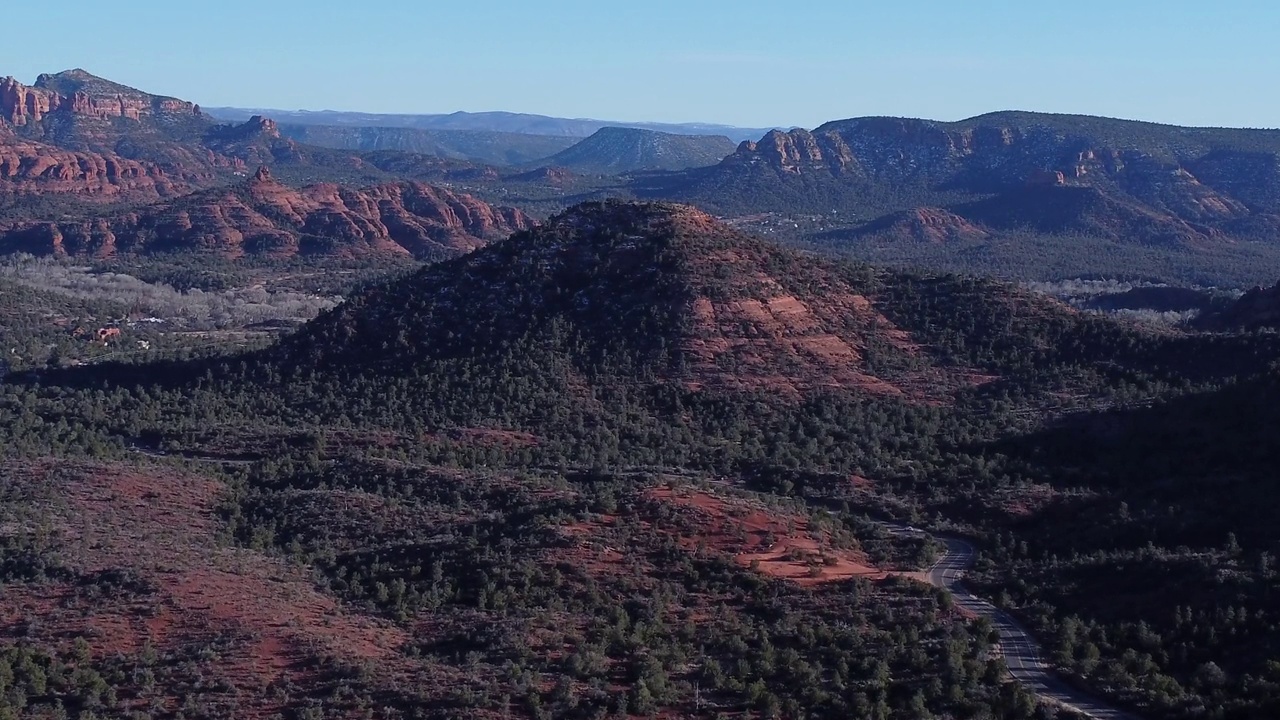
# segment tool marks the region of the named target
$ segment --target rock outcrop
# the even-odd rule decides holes
[[[1209,325],[1224,329],[1238,329],[1253,330],[1266,328],[1280,329],[1280,282],[1271,288],[1255,287],[1248,291],[1233,304],[1209,321]]]
[[[229,140],[262,139],[279,139],[281,134],[277,124],[271,119],[259,115],[255,115],[245,122],[238,125],[227,126],[218,134],[221,138]]]
[[[190,174],[170,175],[158,163],[123,158],[115,154],[66,150],[48,144],[12,137],[0,138],[0,196],[50,193],[79,195],[87,199],[109,199],[129,194],[146,197],[169,197],[187,188],[187,183],[198,178]],[[196,172],[198,177],[212,177],[210,172]]]
[[[21,127],[40,121],[50,112],[59,108],[61,97],[49,92],[27,87],[10,77],[0,79],[0,117],[9,124]]]
[[[726,166],[763,165],[785,173],[851,174],[881,180],[930,179],[980,190],[1012,189],[1028,184],[1086,184],[1129,181],[1133,176],[1178,174],[1193,181],[1202,169],[1214,186],[1233,174],[1227,165],[1253,164],[1250,174],[1261,179],[1278,180],[1274,153],[1234,153],[1216,148],[1236,142],[1269,145],[1280,153],[1280,133],[1269,131],[1233,131],[1179,128],[1098,118],[1010,113],[998,113],[955,123],[899,118],[861,118],[831,122],[813,130],[772,131],[757,142],[744,142],[725,162]],[[1257,138],[1219,138],[1214,134],[1257,133]]]
[[[856,230],[854,236],[859,237],[875,236],[900,241],[909,241],[936,244],[960,241],[981,240],[990,234],[983,228],[969,220],[945,209],[933,207],[921,207],[887,215]]]
[[[222,125],[202,113],[197,105],[174,98],[154,95],[98,78],[79,69],[51,75],[43,75],[30,87],[10,78],[0,79],[0,197],[51,194],[74,196],[75,202],[147,202],[233,181],[235,176],[262,164],[305,169],[297,174],[310,180],[359,178],[367,183],[386,176],[353,153],[305,146],[283,137],[275,121],[258,115],[240,124]]]
[[[6,122],[17,127],[25,127],[43,122],[48,115],[59,112],[81,117],[98,119],[123,118],[139,121],[146,118],[164,115],[200,116],[199,106],[175,98],[152,95],[98,78],[82,70],[76,69],[52,75],[41,75],[33,86],[28,87],[11,77],[0,79],[0,116]]]
[[[490,241],[532,226],[532,221],[517,209],[492,206],[473,197],[431,185],[401,181],[356,190],[325,183],[295,189],[275,181],[265,167],[237,187],[198,192],[161,205],[90,220],[51,222],[16,222],[0,228],[0,251],[95,257],[197,249],[231,258],[249,255],[288,257],[303,254],[353,257],[372,253],[407,255],[426,260],[443,259],[475,249]]]

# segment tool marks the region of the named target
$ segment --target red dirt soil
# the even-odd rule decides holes
[[[682,531],[678,534],[681,545],[690,550],[707,549],[731,555],[737,563],[773,577],[784,578],[805,586],[810,586],[852,578],[881,579],[888,576],[887,572],[869,565],[864,554],[860,550],[835,547],[826,531],[811,530],[808,518],[801,515],[790,515],[742,500],[725,498],[689,488],[659,487],[645,493],[648,499],[694,513],[697,521],[685,526],[698,528],[697,535]]]
[[[596,576],[618,576],[624,574],[635,574],[648,567],[648,563],[627,548],[614,548],[607,539],[608,531],[618,520],[618,515],[604,514],[589,521],[563,525],[558,528],[559,533],[573,542],[573,548],[564,553],[564,560]]]
[[[47,463],[24,472],[29,483],[41,487],[54,504],[39,508],[52,528],[64,564],[76,573],[91,574],[109,570],[126,571],[151,586],[151,593],[88,598],[71,583],[6,585],[0,605],[0,637],[25,634],[34,619],[43,640],[66,644],[84,635],[96,657],[138,653],[148,642],[158,653],[187,651],[218,643],[213,672],[237,688],[242,717],[259,717],[281,710],[260,691],[275,681],[288,680],[304,688],[314,679],[317,661],[330,657],[353,661],[368,660],[392,674],[409,668],[397,649],[407,641],[404,633],[385,622],[345,612],[334,599],[319,593],[304,570],[254,551],[218,546],[215,504],[223,488],[218,482],[168,469],[103,465]]]

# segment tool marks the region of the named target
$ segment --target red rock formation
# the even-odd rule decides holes
[[[174,98],[155,96],[102,80],[82,71],[69,71],[54,76],[42,75],[35,86],[29,88],[11,77],[0,79],[0,117],[10,124],[21,127],[41,122],[51,113],[62,111],[79,116],[101,119],[116,117],[140,120],[144,117],[164,114],[179,115],[199,115],[199,108],[193,104]],[[56,89],[63,86],[77,89],[68,93],[61,93]]]
[[[281,137],[277,124],[274,120],[258,115],[254,115],[249,120],[227,132],[226,136],[230,138],[242,139],[254,137],[261,137],[277,139]]]
[[[829,164],[837,168],[842,167],[852,159],[847,152],[842,152],[840,146],[831,142],[834,138],[824,136],[825,143],[808,131],[799,129],[786,132],[775,130],[770,132],[758,143],[753,143],[754,151],[764,157],[767,162],[788,173],[800,173],[805,168],[818,167]]]
[[[532,226],[532,221],[517,209],[494,207],[472,197],[434,186],[409,181],[354,190],[327,183],[296,189],[275,182],[266,168],[262,168],[241,187],[206,191],[141,211],[90,221],[64,222],[23,222],[0,228],[0,250],[107,257],[115,254],[170,250],[203,250],[231,257],[258,254],[286,257],[301,254],[355,256],[371,253],[411,255],[422,259],[439,259],[467,252],[493,240]]]
[[[860,236],[872,236],[899,241],[940,243],[969,240],[978,240],[988,237],[989,233],[981,227],[965,218],[942,208],[934,207],[919,207],[886,216],[870,223],[855,233]]]
[[[724,164],[744,164],[753,165],[762,163],[786,174],[798,175],[814,170],[820,170],[840,175],[858,171],[859,162],[854,151],[839,133],[795,129],[790,131],[772,130],[758,142],[746,141],[740,143],[735,153],[725,159]]]
[[[197,106],[179,99],[152,95],[77,71],[41,76],[32,87],[11,78],[0,79],[0,196],[47,193],[73,194],[87,200],[150,200],[167,197],[214,183],[225,170],[242,170],[245,156],[257,160],[270,157],[272,141],[279,137],[272,121],[259,118],[256,141],[229,148],[212,145],[205,138],[216,125],[201,114]],[[129,147],[128,158],[117,153],[120,147]]]
[[[61,97],[49,92],[27,87],[10,77],[0,79],[0,118],[13,126],[25,126],[42,120],[45,115],[58,108],[62,101]]]
[[[170,197],[187,186],[179,179],[171,178],[155,163],[124,159],[114,155],[64,150],[45,144],[8,137],[0,139],[0,195],[36,193],[75,193],[91,197],[109,198],[125,193],[140,192],[153,197]]]
[[[938,243],[963,239],[968,240],[986,237],[988,233],[969,221],[955,214],[940,208],[922,207],[903,213],[901,228],[915,239],[923,242]]]

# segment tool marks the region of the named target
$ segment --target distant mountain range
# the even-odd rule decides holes
[[[949,123],[903,118],[868,117],[831,122],[813,130],[771,131],[759,140],[741,143],[735,153],[713,168],[690,171],[673,183],[672,192],[733,212],[857,209],[883,213],[896,201],[903,209],[923,203],[991,196],[1020,191],[1027,187],[1093,187],[1111,197],[1134,201],[1189,223],[1188,233],[1210,234],[1214,228],[1270,222],[1262,216],[1280,215],[1280,130],[1189,128],[1095,117],[1005,112]]]
[[[481,130],[441,130],[413,128],[283,124],[278,127],[282,136],[300,142],[323,147],[367,152],[399,151],[496,166],[521,167],[554,166],[588,173],[612,175],[641,170],[680,170],[716,164],[734,151],[735,144],[724,135],[681,135],[637,128],[604,127],[585,139],[571,136],[526,134]]]
[[[954,122],[872,117],[833,121],[813,130],[772,130],[733,146],[745,130],[712,126],[660,125],[679,134],[638,127],[603,127],[601,122],[504,113],[398,116],[339,113],[285,113],[286,125],[266,116],[222,113],[225,123],[193,103],[129,88],[78,70],[40,76],[31,87],[10,78],[0,80],[0,199],[0,219],[11,227],[32,222],[79,222],[124,208],[240,183],[262,165],[280,182],[296,187],[326,182],[361,189],[403,182],[431,182],[544,217],[581,201],[612,196],[689,203],[769,233],[878,262],[1038,279],[1102,275],[1236,287],[1273,282],[1280,273],[1280,130],[1189,128],[1084,116],[1002,112]]]
[[[736,142],[760,137],[770,128],[746,128],[706,123],[670,123],[628,122],[562,118],[511,112],[458,112],[447,114],[380,114],[326,110],[318,111],[215,107],[203,109],[212,116],[225,121],[242,122],[255,115],[269,116],[284,124],[307,125],[481,131],[584,138],[605,127],[625,127],[688,135],[723,135]]]
[[[758,141],[748,141],[717,165],[641,179],[634,188],[639,196],[694,203],[730,217],[768,212],[821,217],[823,228],[810,238],[869,259],[952,267],[966,252],[973,258],[960,268],[985,273],[1012,253],[1022,253],[1014,273],[1054,264],[1097,272],[1167,275],[1169,268],[1218,263],[1212,273],[1182,275],[1211,283],[1228,276],[1250,284],[1280,273],[1280,131],[1181,127],[1094,117],[1004,111],[953,123],[913,119],[874,117],[835,121],[813,130],[771,131]],[[1125,258],[1099,258],[1099,243],[1124,250]],[[1056,238],[1024,253],[1027,238]],[[1096,241],[1088,252],[1082,240]],[[1220,263],[1230,255],[1231,269]]]
[[[678,135],[641,129],[608,127],[543,161],[544,164],[584,172],[615,174],[643,170],[681,170],[715,164],[734,151],[734,144],[728,137],[717,135]]]
[[[579,138],[568,136],[524,134],[483,130],[442,130],[400,127],[375,127],[344,125],[314,125],[287,123],[279,125],[282,136],[300,142],[328,148],[363,151],[398,151],[430,155],[443,158],[501,166],[520,166],[546,159],[579,142]]]

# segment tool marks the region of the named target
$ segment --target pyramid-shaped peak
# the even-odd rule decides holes
[[[352,296],[339,309],[310,324],[278,349],[279,362],[293,366],[303,362],[338,372],[393,373],[463,358],[472,367],[514,367],[513,375],[543,374],[563,394],[594,380],[671,383],[685,387],[765,390],[796,394],[818,387],[857,389],[878,394],[907,394],[898,381],[918,383],[920,387],[951,387],[962,381],[948,370],[925,368],[910,377],[881,378],[863,351],[874,343],[879,361],[892,356],[896,369],[914,364],[919,345],[876,306],[869,294],[876,282],[869,270],[830,262],[747,235],[688,205],[607,200],[583,203],[556,216],[544,224],[450,262],[429,266],[402,280]]]
[[[655,236],[689,236],[732,233],[732,229],[705,212],[689,205],[661,202],[633,202],[612,199],[582,203],[552,218],[546,224],[547,230],[604,231],[615,234]]]

